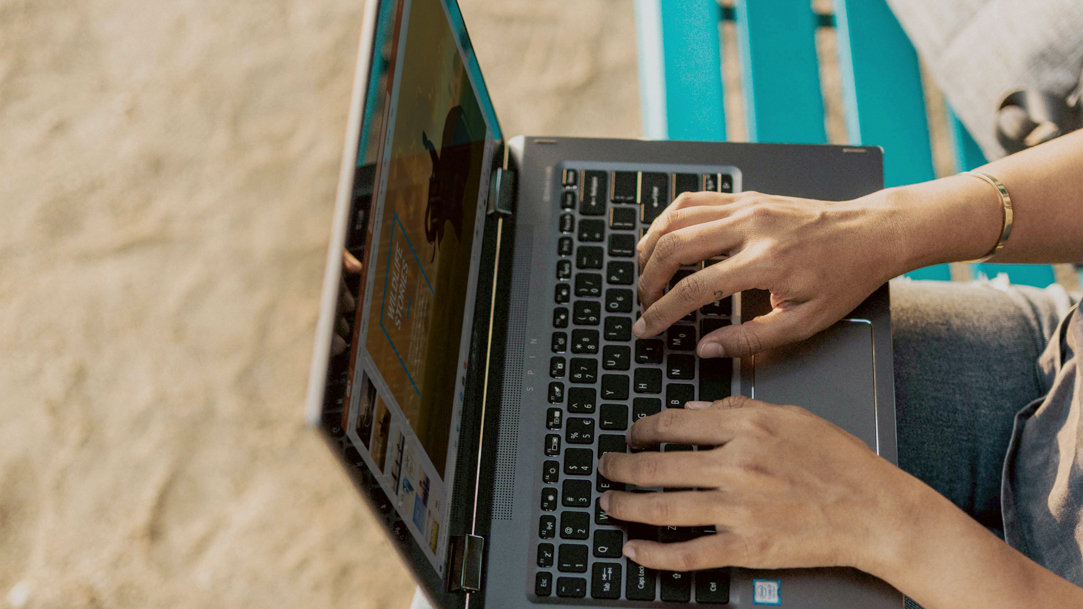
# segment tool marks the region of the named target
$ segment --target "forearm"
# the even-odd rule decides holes
[[[891,524],[895,525],[884,545],[874,550],[876,555],[868,560],[867,570],[890,583],[927,609],[988,609],[1030,607],[1041,607],[1050,609],[1083,607],[1083,590],[1040,566],[993,535],[946,499],[925,485],[904,474],[909,480],[909,490]]]
[[[1010,193],[1014,211],[1014,227],[1005,247],[994,261],[1001,262],[1074,262],[1083,260],[1083,130],[989,164],[978,169],[999,179]],[[933,264],[975,259],[988,254],[998,240],[1003,224],[1003,209],[998,196],[991,185],[969,176],[952,176],[947,178],[882,191],[868,197],[870,208],[883,210],[891,220],[900,268],[905,271]]]

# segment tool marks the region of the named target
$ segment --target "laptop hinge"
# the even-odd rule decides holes
[[[510,170],[498,167],[493,170],[490,176],[489,193],[487,215],[497,214],[510,216],[514,214],[514,194],[516,178],[515,173]]]
[[[483,537],[471,534],[451,537],[450,576],[448,586],[450,592],[462,592],[467,593],[480,591],[485,542]]]

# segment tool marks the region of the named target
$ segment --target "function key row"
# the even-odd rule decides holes
[[[562,184],[566,190],[562,193],[561,204],[564,209],[576,208],[575,193],[579,195],[578,211],[585,216],[604,216],[609,202],[641,205],[640,221],[649,225],[672,200],[682,193],[699,191],[734,192],[734,177],[728,173],[668,173],[660,172],[587,170],[582,172],[582,180],[578,171],[574,169],[565,169],[562,176]],[[634,229],[634,225],[623,223],[622,227]]]

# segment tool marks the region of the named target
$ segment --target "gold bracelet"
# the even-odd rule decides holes
[[[1001,234],[995,246],[990,250],[988,254],[972,262],[984,262],[997,255],[1004,247],[1012,231],[1014,218],[1012,203],[1010,196],[1005,186],[996,178],[984,173],[973,171],[967,171],[960,175],[968,175],[979,179],[993,186],[996,190],[1000,198],[1003,210],[1003,221]]]

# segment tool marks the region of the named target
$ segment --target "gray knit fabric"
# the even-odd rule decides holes
[[[1083,0],[887,0],[931,75],[961,120],[990,159],[1005,155],[995,136],[996,109],[1004,94],[1017,89],[1035,89],[1061,95],[1069,93],[1078,85],[1083,64]]]

